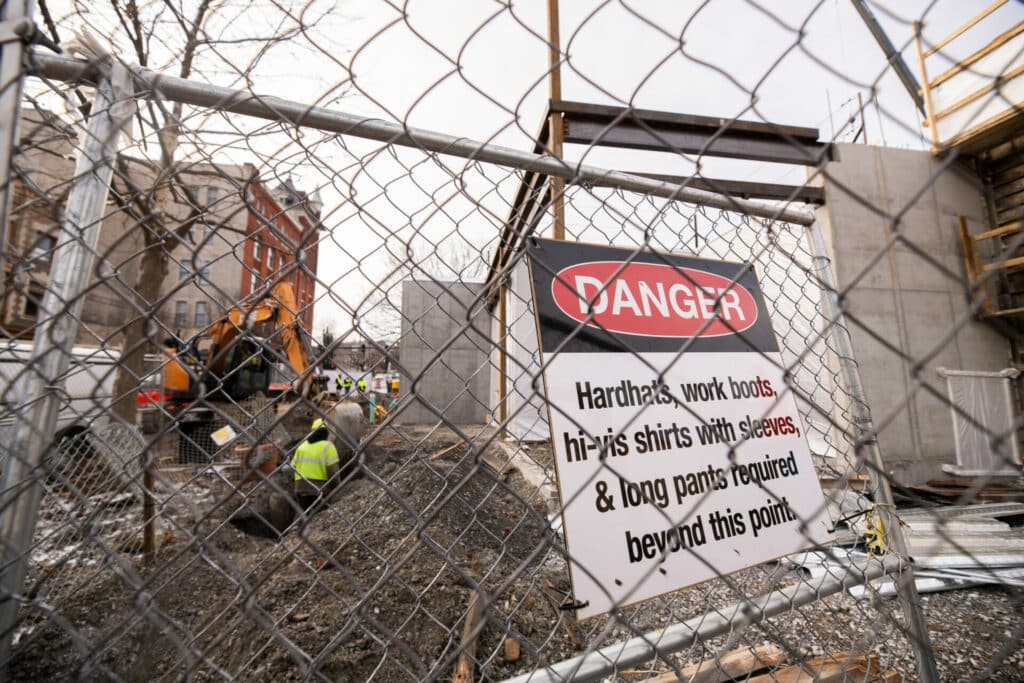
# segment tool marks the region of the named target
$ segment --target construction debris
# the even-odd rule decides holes
[[[453,451],[461,446],[465,445],[465,440],[459,440],[459,441],[435,452],[428,456],[428,460],[433,461],[442,457]]]
[[[909,491],[918,494],[926,500],[935,500],[950,503],[965,499],[982,503],[1013,502],[1024,502],[1024,487],[1015,481],[996,480],[984,481],[983,477],[980,481],[972,479],[953,479],[931,480],[925,485],[910,487]]]
[[[680,680],[690,683],[719,683],[736,679],[744,679],[750,675],[774,669],[786,661],[786,655],[781,649],[773,645],[768,645],[751,648],[739,648],[714,659],[705,660],[686,667],[678,675],[673,671],[664,672],[652,678],[648,679],[647,683],[674,683]]]
[[[504,642],[504,659],[508,662],[514,662],[518,661],[521,655],[521,647],[519,641],[515,638],[511,637],[507,637]]]
[[[472,683],[474,679],[479,624],[483,617],[484,609],[479,591],[472,591],[463,628],[460,646],[460,652],[452,679],[452,683]]]
[[[924,593],[958,589],[988,584],[1007,586],[1024,586],[1024,528],[1017,522],[1024,517],[1024,504],[1018,503],[995,504],[904,510],[898,512],[909,553],[915,568],[915,581],[918,592]],[[833,547],[829,552],[817,551],[796,554],[786,558],[786,562],[801,567],[815,577],[826,575],[841,575],[847,565],[864,563],[868,555],[860,549]],[[877,592],[882,595],[893,595],[896,591],[893,581],[885,578],[870,586],[851,587],[850,594],[858,597]],[[859,524],[851,520],[850,526],[861,538],[866,532]]]
[[[865,683],[883,682],[894,683],[902,680],[901,676],[893,670],[883,670],[876,655],[857,655],[847,652],[839,654],[821,657],[780,669],[748,679],[749,683],[791,683],[815,681],[817,683],[837,683],[854,680]]]
[[[903,679],[895,670],[884,670],[877,655],[868,655],[845,652],[815,658],[799,663],[789,663],[786,653],[774,645],[736,649],[713,659],[709,659],[686,667],[678,672],[668,671],[648,679],[645,683],[722,683],[735,680],[745,680],[751,683],[796,683],[802,681],[825,683],[854,680],[866,683],[895,683]]]

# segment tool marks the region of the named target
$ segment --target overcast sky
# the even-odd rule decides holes
[[[285,9],[279,2],[223,3],[205,26],[208,37],[225,40],[203,52],[195,78],[452,134],[529,151],[548,98],[547,0],[521,0],[508,5],[482,0],[413,0],[405,4],[365,0],[315,1]],[[745,0],[611,0],[561,0],[562,92],[565,99],[819,128],[822,140],[848,140],[861,123],[849,124],[859,91],[867,103],[874,88],[878,98],[867,108],[865,122],[869,143],[925,149],[921,117],[848,0],[791,0],[756,3]],[[319,278],[324,285],[316,311],[317,327],[330,325],[342,333],[349,326],[349,313],[384,276],[384,268],[411,250],[419,257],[468,243],[488,257],[518,182],[508,169],[476,166],[351,138],[304,131],[299,135],[257,122],[199,112],[189,122],[199,143],[192,155],[240,163],[253,162],[267,178],[293,176],[303,188],[318,189],[325,204]],[[872,5],[880,21],[917,75],[912,22],[923,19],[925,40],[934,42],[989,5],[991,0],[901,0]],[[687,174],[698,168],[689,156],[567,146],[566,158],[621,170]],[[702,158],[699,171],[710,177],[801,183],[807,173],[803,168]],[[125,42],[98,3],[50,5],[66,28],[84,22],[122,47]],[[1022,4],[1014,2],[1001,9],[948,50],[954,56],[964,54],[1024,17]],[[157,38],[155,68],[174,60],[176,27],[170,16]],[[942,56],[928,62],[933,74],[943,70]],[[289,40],[269,43],[261,38],[286,33]],[[587,221],[583,199],[573,221]]]

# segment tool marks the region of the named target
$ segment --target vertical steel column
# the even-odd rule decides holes
[[[30,19],[34,3],[30,0],[4,0],[0,10],[0,278],[0,282],[6,282],[6,260],[8,248],[12,182],[11,164],[18,139],[22,85],[22,65],[25,46],[24,39],[31,27]],[[0,308],[1,312],[4,297],[0,297]]]
[[[816,271],[823,285],[822,300],[823,312],[832,326],[832,335],[843,380],[850,396],[851,409],[864,459],[868,463],[879,514],[890,547],[901,560],[907,560],[909,555],[901,527],[894,511],[894,501],[889,481],[886,474],[847,326],[831,264],[819,226],[816,220],[806,228]],[[907,624],[907,630],[916,658],[920,680],[926,683],[937,683],[939,679],[925,619],[922,611],[911,565],[907,562],[895,580],[901,605]]]
[[[68,200],[66,215],[50,271],[49,282],[42,304],[28,371],[19,380],[16,393],[16,420],[0,485],[0,667],[10,660],[12,638],[20,606],[19,596],[27,570],[28,555],[35,529],[41,492],[39,481],[45,448],[52,445],[60,397],[59,381],[69,368],[70,354],[78,329],[83,293],[89,280],[121,130],[111,117],[113,94],[109,76],[100,79],[83,148],[76,165],[75,183]]]

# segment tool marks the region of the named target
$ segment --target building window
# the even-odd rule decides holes
[[[213,227],[207,222],[204,221],[196,224],[190,231],[190,240],[200,247],[208,243],[213,232]]]
[[[195,305],[195,327],[205,328],[209,323],[208,304],[206,301],[197,301]]]
[[[211,185],[207,189],[207,205],[213,205],[218,201],[219,197],[219,188]]]
[[[51,261],[53,251],[56,241],[55,237],[48,234],[38,233],[29,255],[29,259],[32,265],[42,265],[49,266]]]
[[[251,290],[249,291],[255,292],[259,290],[261,282],[260,281],[260,277],[257,273],[253,272],[251,275]]]
[[[176,328],[188,327],[188,302],[186,301],[180,300],[176,302],[175,307],[174,324]]]
[[[42,297],[42,292],[33,290],[26,294],[23,309],[23,315],[26,317],[33,318],[38,315]]]
[[[179,280],[191,279],[196,272],[204,278],[208,280],[211,272],[209,264],[201,265],[197,271],[193,272],[191,262],[187,261],[184,261],[179,264]]]
[[[254,246],[253,257],[255,262],[259,263],[261,261],[262,251],[262,246],[260,241],[255,241]]]

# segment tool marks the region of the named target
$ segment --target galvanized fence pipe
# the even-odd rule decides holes
[[[405,146],[476,161],[493,163],[584,183],[611,185],[620,189],[720,209],[740,212],[753,216],[805,225],[813,221],[813,214],[803,210],[752,201],[582,164],[570,164],[549,155],[542,155],[431,131],[264,95],[186,80],[133,65],[127,65],[140,85],[168,100],[200,107],[216,107],[228,112],[274,121],[287,121],[299,126]],[[36,75],[68,82],[94,79],[94,66],[86,62],[35,52],[30,69]]]
[[[889,546],[900,558],[910,558],[903,532],[895,512],[895,505],[889,478],[886,472],[847,324],[831,262],[819,225],[816,221],[806,228],[816,272],[822,283],[822,312],[831,329],[831,338],[835,346],[841,373],[849,400],[854,424],[858,433],[856,446],[867,462],[877,508]],[[907,621],[908,635],[915,653],[920,678],[927,683],[938,682],[938,672],[916,586],[912,566],[908,563],[903,568],[896,581],[901,608]]]
[[[808,581],[730,606],[623,642],[610,645],[531,673],[509,679],[504,683],[556,683],[569,680],[587,682],[601,679],[617,670],[636,666],[648,662],[654,657],[668,655],[707,640],[745,627],[878,578],[906,570],[906,565],[901,558],[891,556],[878,560],[869,560],[863,567],[851,564],[839,569],[816,584]]]
[[[3,273],[8,247],[8,221],[10,213],[12,181],[12,161],[17,140],[20,121],[19,111],[23,86],[22,70],[25,39],[32,26],[30,19],[34,3],[29,0],[7,0],[0,8],[0,273]]]
[[[742,59],[727,42],[698,39],[746,18],[717,6],[654,16],[612,1],[565,17],[572,50],[528,15],[501,4],[439,19],[422,0],[357,21],[303,0],[263,9],[255,25],[232,3],[194,3],[169,18],[159,2],[128,16],[108,3],[37,18],[57,43],[84,27],[101,37],[126,36],[111,86],[143,104],[135,139],[120,142],[93,269],[51,261],[85,136],[74,111],[102,75],[98,63],[27,51],[13,163],[0,366],[0,450],[7,459],[9,424],[20,421],[20,467],[0,511],[2,528],[23,527],[36,497],[35,533],[6,548],[5,672],[15,679],[432,680],[630,680],[711,671],[779,679],[840,669],[884,678],[1013,677],[1022,664],[1013,590],[1022,538],[1001,518],[1022,505],[903,510],[895,521],[892,501],[987,502],[1022,489],[935,477],[957,454],[947,420],[970,416],[984,466],[1014,422],[976,414],[965,391],[891,373],[891,363],[993,370],[1017,347],[957,306],[964,290],[985,284],[962,274],[950,228],[987,260],[989,308],[1022,306],[1003,277],[1010,231],[980,216],[977,188],[927,152],[853,146],[865,128],[861,96],[892,115],[884,58],[869,37],[860,78],[806,41],[822,27],[788,6],[763,42],[781,61]],[[276,285],[290,284],[300,327],[324,345],[287,355],[281,317],[239,330],[232,353],[208,355],[229,325],[273,298]],[[616,290],[577,317],[572,296],[559,307],[543,274],[601,261],[678,267],[590,274]],[[779,67],[802,54],[823,66],[847,123],[821,135],[826,112],[780,105],[801,101],[812,80],[793,87]],[[338,487],[295,479],[314,418],[337,428]],[[729,317],[725,292],[702,277],[742,269],[757,309],[734,313],[750,326],[715,335],[673,323]],[[754,87],[697,115],[684,92],[663,111],[650,110],[660,85],[719,63],[699,91]],[[638,331],[633,318],[673,333],[660,352],[596,343]],[[75,319],[79,330],[61,388],[41,349],[67,353],[52,329]],[[125,333],[150,342],[127,387],[117,356]],[[39,406],[59,390],[57,463],[29,447],[54,441]],[[887,257],[914,280],[915,309],[898,281],[867,270]],[[1019,191],[1012,149],[1001,186],[986,190],[993,207]],[[625,62],[612,53],[621,22],[630,21],[639,39]],[[43,323],[39,301],[56,286],[64,321]],[[111,407],[127,394],[138,402],[138,423],[118,419]],[[35,368],[41,372],[35,403],[12,386]],[[552,208],[568,242],[525,239],[551,231]],[[905,226],[897,237],[871,230],[873,217]],[[63,284],[72,269],[89,280],[77,297]],[[930,10],[908,18],[903,28],[935,26]],[[783,169],[762,164],[789,164],[793,184],[764,182]],[[624,106],[573,100],[601,90]],[[581,270],[572,281],[582,302],[593,283]],[[861,549],[882,537],[889,547],[869,561]],[[569,87],[542,92],[561,67]],[[697,289],[675,302],[680,276]],[[94,234],[73,235],[87,253]],[[590,471],[603,481],[574,487]],[[832,226],[836,261],[825,254]],[[851,2],[836,7],[859,22]]]
[[[111,114],[114,97],[110,78],[99,80],[86,138],[76,165],[76,179],[69,196],[59,244],[53,258],[50,283],[42,302],[39,324],[35,331],[33,351],[16,393],[15,412],[17,416],[0,487],[0,557],[0,662],[9,660],[12,636],[21,604],[19,595],[27,570],[28,552],[36,525],[41,488],[39,482],[45,449],[56,445],[52,441],[57,419],[60,379],[69,369],[71,349],[75,342],[83,300],[82,296],[89,279],[113,171],[114,160],[124,121],[116,123]]]

